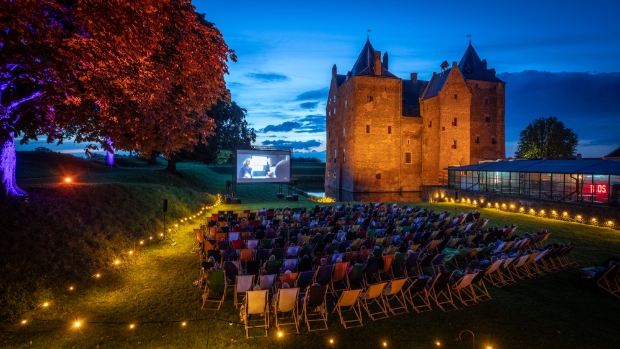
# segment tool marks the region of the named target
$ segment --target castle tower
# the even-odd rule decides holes
[[[326,165],[325,184],[326,188],[355,192],[377,192],[420,191],[422,185],[447,184],[447,166],[473,164],[483,159],[503,158],[505,153],[504,120],[504,83],[496,77],[494,69],[487,69],[486,62],[480,59],[470,44],[459,64],[454,62],[451,67],[445,62],[440,73],[434,73],[430,81],[418,80],[417,73],[411,73],[410,80],[399,79],[388,71],[388,55],[381,56],[367,40],[352,69],[345,75],[338,74],[336,64],[332,69],[332,75],[326,109]]]

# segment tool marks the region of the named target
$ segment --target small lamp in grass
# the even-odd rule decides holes
[[[279,338],[283,337],[283,332],[282,331],[278,331],[277,335],[278,335]]]
[[[49,303],[47,302],[45,302],[41,305],[45,308],[47,308],[49,305]]]
[[[75,321],[73,325],[75,329],[76,328],[80,328],[82,324],[81,321],[77,320],[78,321]]]
[[[72,182],[72,178],[70,177],[65,177],[64,180],[65,183],[70,183]]]
[[[27,324],[27,319],[26,321],[25,319],[21,321],[22,326],[23,325]]]
[[[131,324],[130,323],[129,328],[133,330],[135,328],[135,324]]]

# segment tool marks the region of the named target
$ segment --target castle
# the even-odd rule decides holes
[[[459,64],[454,62],[451,67],[445,62],[440,73],[434,73],[430,81],[417,80],[417,73],[411,73],[409,80],[399,78],[388,71],[388,55],[381,56],[367,40],[352,69],[345,75],[338,74],[336,64],[333,69],[326,110],[326,166],[325,187],[352,192],[376,192],[421,191],[421,186],[447,183],[447,166],[475,164],[484,159],[505,158],[505,83],[496,77],[495,70],[487,68],[486,60],[481,60],[470,43]]]

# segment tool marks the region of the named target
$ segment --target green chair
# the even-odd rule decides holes
[[[284,259],[285,249],[283,248],[273,248],[271,254],[275,256],[277,260],[282,260]]]
[[[268,261],[267,264],[266,268],[267,274],[278,274],[280,270],[282,264],[282,260],[274,260],[272,261]]]
[[[307,244],[303,246],[302,247],[300,251],[299,256],[303,257],[305,255],[311,256],[314,248],[314,244]]]
[[[215,310],[219,310],[223,302],[224,302],[226,285],[225,272],[221,270],[211,270],[207,278],[207,283],[203,296],[203,303],[201,309],[205,309],[206,304],[211,303],[215,303],[217,307],[215,308],[206,308],[207,309]]]
[[[272,244],[272,240],[270,239],[262,239],[261,241],[261,245],[262,245],[264,249],[270,249]]]

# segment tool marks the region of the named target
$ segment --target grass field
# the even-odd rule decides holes
[[[206,166],[189,163],[179,164],[181,176],[173,176],[161,171],[164,165],[151,167],[131,159],[113,170],[96,164],[60,157],[25,161],[21,154],[19,178],[39,176],[44,178],[17,181],[32,195],[28,203],[3,202],[1,224],[6,229],[2,239],[3,280],[11,265],[19,267],[10,280],[37,279],[45,290],[32,297],[29,307],[6,318],[0,338],[0,346],[8,348],[34,347],[39,348],[299,348],[350,347],[381,348],[384,341],[390,348],[433,348],[437,340],[445,348],[472,348],[471,334],[463,332],[462,341],[455,340],[463,329],[474,331],[477,348],[619,348],[620,344],[618,319],[620,300],[602,292],[585,290],[580,286],[577,267],[520,282],[500,289],[490,288],[492,300],[444,314],[440,309],[420,314],[412,313],[373,322],[365,315],[363,328],[344,330],[339,323],[337,314],[330,314],[328,331],[309,333],[300,327],[301,335],[286,333],[279,339],[273,329],[267,338],[246,339],[230,291],[220,312],[200,310],[201,292],[192,283],[199,275],[198,256],[190,252],[194,241],[193,228],[198,226],[198,219],[181,225],[172,237],[178,244],[147,239],[161,230],[161,199],[165,196],[172,200],[168,218],[183,218],[214,199],[206,194],[221,193],[228,176],[212,171]],[[491,219],[490,225],[518,224],[518,234],[546,227],[552,233],[551,242],[573,242],[577,245],[574,254],[581,266],[590,266],[620,253],[620,233],[613,230],[498,211],[482,209],[482,216]],[[214,210],[293,206],[290,202],[276,199],[277,185],[244,185],[237,188],[243,205],[221,205]],[[73,186],[59,184],[60,175],[78,173]],[[424,207],[454,211],[454,204],[416,204]],[[18,297],[29,290],[7,290],[6,285],[2,297]],[[315,205],[301,197],[296,206]],[[90,255],[92,262],[75,267],[71,263],[86,263]],[[464,206],[455,206],[459,212],[471,209]],[[79,240],[88,240],[97,245],[81,244]],[[41,246],[54,245],[53,253]],[[22,233],[30,243],[19,241]],[[79,328],[72,327],[75,321],[82,321]],[[145,245],[132,245],[145,238]],[[84,252],[76,252],[71,248],[85,248]]]

